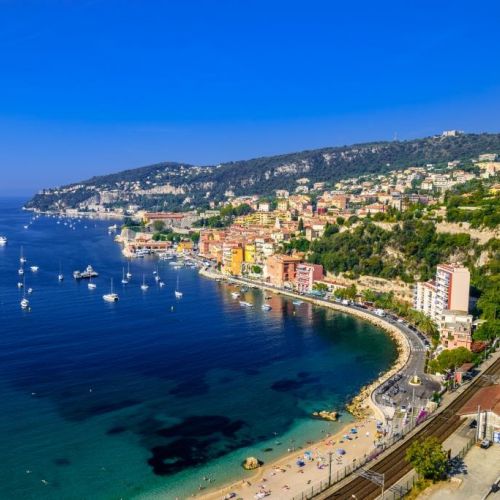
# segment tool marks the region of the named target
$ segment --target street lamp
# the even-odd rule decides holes
[[[331,485],[332,467],[332,458],[333,452],[330,451],[329,454],[329,486]]]

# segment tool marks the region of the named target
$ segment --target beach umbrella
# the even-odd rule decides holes
[[[301,460],[297,460],[296,465],[300,466],[298,467],[303,467],[305,464],[306,463]]]
[[[337,454],[339,455],[343,455],[347,452],[344,449],[340,448],[336,450]]]

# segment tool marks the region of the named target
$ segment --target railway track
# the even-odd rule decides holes
[[[491,377],[484,377],[484,375],[500,375],[500,370],[500,357],[482,374],[470,384],[468,388],[461,394],[444,410],[436,416],[410,439],[405,442],[369,469],[380,474],[385,474],[385,489],[389,488],[412,469],[405,459],[406,449],[417,439],[423,439],[431,436],[435,437],[442,443],[461,425],[461,419],[456,413],[474,393],[481,388],[491,384]],[[351,500],[355,498],[359,500],[371,500],[377,498],[381,492],[381,487],[361,477],[357,477],[336,491],[321,497],[326,499],[339,500]]]

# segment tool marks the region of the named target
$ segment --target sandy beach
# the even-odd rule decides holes
[[[202,489],[195,498],[205,500],[222,500],[232,494],[234,499],[252,500],[265,497],[269,498],[290,499],[313,486],[318,486],[321,481],[328,481],[329,473],[330,452],[332,456],[332,480],[342,473],[345,467],[363,459],[375,449],[375,444],[379,435],[378,430],[383,431],[382,425],[377,430],[377,419],[374,415],[359,421],[346,424],[340,431],[333,435],[327,436],[322,440],[302,449],[288,452],[287,455],[272,463],[265,464],[254,472],[242,472],[243,479],[215,491],[204,493],[204,488],[209,489],[211,484],[207,481],[200,485]]]

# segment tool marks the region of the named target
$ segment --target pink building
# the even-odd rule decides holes
[[[323,266],[318,264],[302,263],[297,266],[296,271],[296,286],[297,290],[301,293],[308,293],[312,291],[314,282],[323,279]]]

